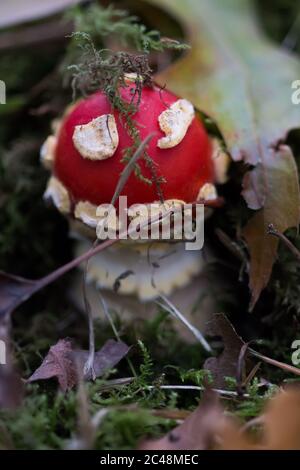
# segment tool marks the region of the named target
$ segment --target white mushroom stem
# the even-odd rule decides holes
[[[188,284],[192,278],[202,271],[204,263],[201,251],[186,251],[184,243],[170,243],[164,242],[155,244],[139,245],[119,244],[98,254],[89,261],[88,280],[93,282],[99,287],[111,290],[116,286],[116,282],[121,279],[118,283],[118,294],[133,294],[143,301],[148,301],[157,298],[160,294],[169,295],[175,290]],[[80,255],[91,247],[92,241],[77,241],[76,248],[76,255]]]

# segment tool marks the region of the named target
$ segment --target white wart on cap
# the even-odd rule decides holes
[[[187,100],[183,99],[179,99],[174,103],[168,109],[161,113],[158,119],[161,130],[167,135],[159,140],[157,144],[159,148],[164,149],[175,147],[177,145],[182,141],[185,136],[187,131],[195,116],[194,106]]]
[[[114,155],[119,143],[119,138],[115,119],[113,115],[109,114],[97,117],[86,124],[75,126],[75,128],[72,139],[75,147],[84,159],[85,158],[91,160],[104,160]]]

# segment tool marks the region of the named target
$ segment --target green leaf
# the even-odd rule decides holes
[[[266,235],[266,227],[272,222],[281,231],[299,224],[299,211],[300,201],[297,170],[292,153],[285,148],[278,150],[278,144],[284,140],[290,130],[300,127],[300,106],[293,105],[291,99],[293,81],[300,77],[300,63],[294,56],[274,45],[260,31],[250,0],[147,0],[166,9],[181,22],[186,31],[191,49],[185,56],[157,77],[158,83],[165,84],[176,93],[190,100],[202,111],[211,117],[219,127],[232,158],[236,161],[241,160],[256,168],[245,177],[243,195],[250,209],[261,210],[249,221],[244,233],[248,246],[251,259],[250,278],[253,306],[269,280],[277,249],[277,242]]]

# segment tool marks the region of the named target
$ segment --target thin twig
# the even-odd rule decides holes
[[[222,229],[218,228],[216,228],[215,232],[218,238],[223,245],[238,259],[243,263],[247,263],[247,259],[245,254],[242,249],[238,244],[238,243],[232,240]]]
[[[100,300],[103,310],[105,316],[108,321],[109,322],[114,334],[118,341],[121,341],[121,339],[113,320],[108,308],[107,304],[104,298],[100,289],[97,290]],[[131,360],[127,357],[126,358],[129,367],[135,378],[137,377],[137,374],[135,370]]]
[[[300,376],[300,369],[297,368],[288,364],[284,363],[281,362],[263,355],[256,351],[251,348],[248,348],[248,351],[255,357],[256,357],[262,361],[272,365],[281,369],[287,372],[293,373],[294,374]]]
[[[189,329],[202,345],[205,350],[210,353],[212,352],[212,348],[211,347],[204,337],[202,333],[188,321],[182,313],[162,294],[158,295],[162,299],[164,303],[161,303],[157,301],[156,303],[166,310],[173,316],[178,319]]]
[[[127,164],[122,172],[115,190],[115,192],[111,201],[111,205],[114,206],[114,205],[133,170],[136,162],[142,156],[144,151],[148,144],[151,140],[157,133],[156,132],[152,132],[142,141]]]
[[[283,242],[296,258],[299,262],[300,260],[300,252],[285,235],[278,231],[273,224],[269,224],[267,233],[278,238]]]
[[[244,385],[243,384],[243,376],[245,368],[245,364],[249,346],[249,342],[242,345],[239,355],[237,365],[236,379],[237,383],[237,392],[240,397],[243,397],[245,389]]]
[[[203,391],[208,390],[204,387],[191,385],[161,385],[159,386],[147,386],[143,388],[145,389],[149,389],[151,390],[156,388],[168,390],[186,390]],[[221,395],[231,397],[238,397],[238,393],[234,391],[231,391],[219,389],[214,389],[214,388],[211,390]],[[245,394],[244,397],[249,397],[249,394]]]
[[[87,359],[84,365],[84,373],[87,374],[91,371],[92,379],[94,380],[96,379],[96,375],[94,367],[95,351],[95,339],[94,322],[93,315],[90,303],[88,299],[87,288],[87,270],[88,260],[86,263],[86,267],[84,271],[83,280],[83,295],[85,310],[87,314],[88,318],[89,342],[89,354]]]

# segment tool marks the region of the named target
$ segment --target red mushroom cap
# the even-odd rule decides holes
[[[54,174],[68,190],[73,201],[88,201],[95,205],[110,203],[125,164],[122,160],[124,150],[132,146],[132,140],[117,111],[112,109],[111,105],[105,95],[101,92],[97,92],[76,104],[63,120],[59,131],[54,161]],[[178,199],[187,202],[192,202],[196,200],[202,186],[206,183],[213,183],[215,178],[213,165],[211,144],[205,128],[197,116],[193,118],[182,141],[171,148],[159,148],[157,144],[159,139],[166,137],[159,124],[159,116],[180,98],[170,92],[156,87],[152,88],[144,87],[142,91],[140,104],[133,118],[143,141],[151,132],[157,132],[149,143],[147,151],[157,168],[157,175],[164,177],[166,182],[161,184],[161,189],[165,200]],[[104,160],[91,160],[83,157],[73,144],[73,137],[75,126],[85,125],[101,115],[114,114],[119,140],[118,147],[112,156]],[[129,205],[136,203],[147,203],[159,200],[155,184],[150,185],[145,183],[132,173],[120,194],[127,195]],[[138,161],[143,175],[151,180],[151,171],[142,157]],[[121,97],[130,102],[135,85],[121,89]]]

